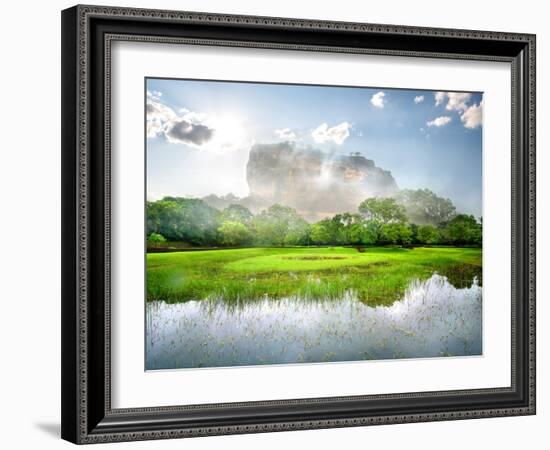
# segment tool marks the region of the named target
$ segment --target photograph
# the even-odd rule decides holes
[[[146,285],[145,370],[149,370],[477,356],[483,354],[482,198],[483,150],[482,127],[483,93],[353,86],[336,86],[154,78],[145,78],[146,212]]]
[[[61,351],[56,359],[44,350],[37,353],[57,366],[49,372],[62,400],[49,409],[62,439],[75,444],[131,442],[147,447],[147,441],[203,437],[210,439],[279,448],[283,439],[295,441],[290,448],[308,447],[318,435],[326,446],[375,438],[374,444],[387,444],[389,434],[409,423],[401,443],[432,447],[448,441],[459,449],[485,444],[516,448],[538,439],[545,419],[537,411],[537,292],[537,138],[537,85],[539,34],[544,36],[543,15],[529,14],[532,4],[495,17],[491,8],[476,3],[442,18],[440,7],[426,8],[405,1],[384,13],[351,5],[291,4],[270,9],[255,3],[247,10],[220,1],[207,7],[190,5],[131,6],[63,5],[59,26],[34,26],[56,40],[62,69],[46,78],[54,88],[38,90],[60,107],[60,114],[48,114],[60,123],[61,160],[37,147],[37,155],[61,168],[29,163],[28,150],[15,152],[31,171],[44,172],[60,192],[60,218],[39,222],[62,229],[47,244],[61,244],[60,264],[42,264],[37,274],[60,289],[60,309],[39,298],[35,306],[45,309],[29,327],[55,330],[56,341],[38,340]],[[40,208],[51,210],[51,195],[12,169],[9,174],[24,181],[28,198],[45,197],[32,208],[11,196],[29,211],[29,221],[13,213],[19,236],[31,236]],[[21,131],[8,134],[8,149],[26,142],[28,122],[14,121]],[[17,346],[23,368],[32,376],[43,364]],[[51,426],[42,407],[35,410],[37,437]],[[16,74],[30,87],[37,70],[24,66]],[[16,299],[30,279],[27,260],[17,291],[5,298]],[[10,256],[29,257],[16,237]],[[22,335],[19,322],[8,320],[12,337]],[[14,46],[18,53],[38,54],[35,47]],[[33,435],[20,426],[13,438]],[[37,121],[46,135],[56,127]],[[26,111],[30,102],[8,102]],[[7,96],[25,91],[13,88]]]

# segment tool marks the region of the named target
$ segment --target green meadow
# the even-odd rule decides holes
[[[175,303],[193,300],[218,299],[228,302],[252,301],[265,298],[297,297],[304,300],[326,300],[337,299],[350,292],[361,301],[372,306],[390,304],[401,297],[412,280],[426,280],[436,272],[446,277],[457,288],[470,286],[475,276],[481,285],[482,250],[478,248],[444,247],[368,247],[360,250],[350,247],[293,247],[279,248],[270,247],[157,253],[147,253],[147,301],[162,300]]]

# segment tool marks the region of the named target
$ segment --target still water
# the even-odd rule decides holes
[[[482,354],[482,289],[475,278],[469,287],[458,289],[449,283],[446,277],[435,274],[424,282],[415,281],[410,284],[403,298],[388,306],[370,307],[354,298],[352,293],[337,301],[306,301],[300,298],[270,299],[233,305],[221,301],[208,300],[171,304],[160,301],[147,303],[146,370],[161,369],[323,362],[475,355]]]

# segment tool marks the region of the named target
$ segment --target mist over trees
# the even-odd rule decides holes
[[[412,223],[420,225],[436,225],[451,220],[456,214],[456,209],[450,199],[439,197],[428,189],[419,189],[415,190],[407,189],[401,189],[395,196],[396,202],[404,207],[408,220]]]
[[[402,223],[408,221],[404,206],[398,203],[395,199],[390,197],[382,198],[373,197],[365,200],[359,205],[359,211],[366,219],[381,222],[385,224],[394,223]]]
[[[339,245],[348,246],[393,245],[482,245],[482,223],[470,215],[456,213],[456,209],[450,200],[439,197],[427,189],[402,190],[394,197],[368,198],[361,202],[356,212],[345,212],[309,224],[295,209],[281,204],[275,204],[255,215],[245,206],[233,203],[222,209],[214,208],[201,199],[174,197],[166,197],[156,202],[147,202],[147,230],[148,242],[151,246],[162,245],[164,241],[182,242],[192,246],[214,247]]]
[[[161,234],[167,241],[180,241],[199,246],[204,245],[217,245],[219,241],[220,212],[199,199],[176,197],[165,197],[157,202],[147,202],[147,225],[148,235],[152,233]]]
[[[276,246],[293,245],[307,245],[307,241],[309,232],[309,224],[302,218],[297,213],[293,208],[275,204],[254,217],[251,224],[252,228],[255,232],[256,236],[255,243],[258,245]]]

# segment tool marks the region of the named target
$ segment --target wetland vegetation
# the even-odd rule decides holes
[[[148,333],[146,341],[146,368],[154,369],[245,366],[250,365],[307,363],[480,355],[482,351],[482,299],[481,288],[475,278],[469,287],[457,289],[444,276],[434,275],[424,281],[414,281],[409,284],[402,298],[388,306],[370,306],[349,293],[333,300],[317,300],[294,296],[275,299],[266,298],[244,302],[229,302],[217,299],[172,303],[153,301],[147,303],[146,313]]]
[[[482,267],[481,222],[470,216],[455,213],[453,204],[426,190],[403,192],[410,202],[401,203],[395,198],[368,198],[360,204],[357,213],[342,213],[310,223],[292,208],[276,204],[255,214],[243,205],[233,204],[219,210],[198,199],[168,197],[148,204],[147,305],[146,368],[153,369],[237,366],[248,365],[470,355],[481,354]],[[411,207],[410,198],[421,199],[415,208]],[[412,223],[411,216],[422,224]]]
[[[354,248],[337,247],[315,248],[296,248],[259,248],[153,253],[147,255],[147,297],[149,301],[162,300],[173,303],[194,300],[216,299],[231,302],[253,301],[265,298],[276,299],[291,297],[322,300],[327,299],[335,300],[350,292],[359,300],[371,306],[390,305],[402,296],[411,281],[428,279],[435,273],[446,276],[456,288],[469,287],[475,276],[481,284],[481,250],[477,248],[459,248],[437,247],[427,248],[373,247],[365,249],[361,252]]]

